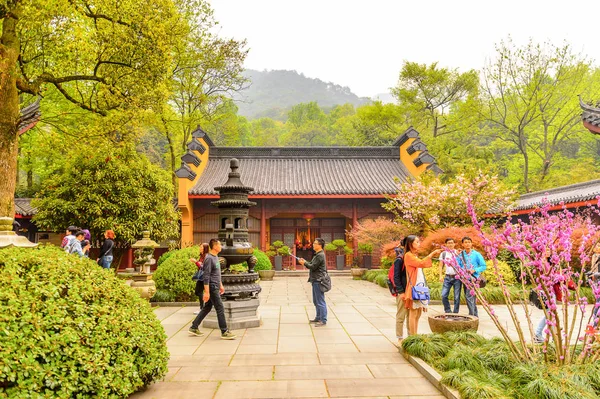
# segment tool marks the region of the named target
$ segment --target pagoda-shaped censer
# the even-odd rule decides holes
[[[248,224],[249,208],[257,204],[248,200],[248,194],[254,189],[245,185],[240,181],[239,162],[236,158],[230,160],[230,171],[227,182],[223,186],[215,187],[215,191],[219,192],[220,198],[210,204],[219,208],[219,229],[218,238],[222,244],[222,249],[219,255],[222,273],[222,281],[225,291],[223,295],[226,319],[229,330],[260,326],[260,318],[257,311],[259,304],[258,295],[262,289],[256,282],[260,276],[253,270],[258,260],[254,257],[252,244],[248,240]],[[219,328],[214,309],[205,320],[204,327],[209,328]],[[236,273],[230,270],[231,265],[240,264],[244,262],[248,264],[248,272]]]

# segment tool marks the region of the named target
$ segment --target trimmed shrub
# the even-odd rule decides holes
[[[96,397],[100,398],[115,397],[125,398],[151,382],[161,378],[166,374],[169,355],[165,344],[166,336],[162,327],[146,300],[113,274],[104,270],[89,259],[66,254],[62,249],[50,246],[43,246],[35,249],[11,248],[0,250],[0,360],[0,396],[23,398],[37,397],[54,398]]]
[[[272,270],[273,267],[269,258],[266,254],[258,249],[254,248],[254,255],[257,259],[257,264],[256,264],[254,269],[255,271],[264,270]]]
[[[192,277],[198,268],[188,259],[193,258],[197,259],[199,256],[199,246],[193,246],[191,247],[170,251],[164,255],[171,254],[157,268],[153,275],[153,279],[156,284],[157,290],[162,290],[170,292],[175,301],[195,301],[197,298],[194,293],[196,283],[192,281]]]

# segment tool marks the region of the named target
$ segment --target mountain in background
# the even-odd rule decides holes
[[[333,83],[307,77],[295,71],[281,70],[264,71],[246,70],[243,74],[252,81],[250,87],[235,96],[236,104],[239,108],[238,114],[251,119],[266,117],[286,121],[288,112],[293,105],[315,101],[323,108],[349,103],[353,104],[355,107],[370,102],[369,98],[359,97],[348,88]]]

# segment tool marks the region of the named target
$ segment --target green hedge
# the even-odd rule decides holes
[[[600,363],[560,367],[546,364],[543,360],[544,353],[540,353],[531,363],[520,363],[513,358],[505,342],[501,338],[487,339],[473,332],[455,333],[419,335],[410,336],[403,341],[402,346],[407,353],[421,358],[438,370],[442,375],[443,383],[458,390],[464,399],[478,399],[482,398],[499,399],[517,398],[538,399],[590,399],[600,397]],[[555,358],[555,352],[549,348],[547,355],[552,363]]]
[[[200,250],[198,245],[191,247],[169,251],[162,256],[161,259],[168,254],[167,258],[157,268],[153,275],[153,279],[156,284],[157,290],[166,291],[158,296],[161,298],[152,298],[153,301],[163,300],[168,297],[174,298],[174,301],[196,301],[197,299],[194,293],[196,283],[192,281],[192,277],[197,270],[197,266],[188,260],[191,258],[198,259]]]
[[[104,270],[91,260],[66,254],[60,249],[49,245],[33,249],[12,248],[0,250],[0,371],[0,397],[28,398],[125,397],[165,375],[169,356],[165,342],[167,336],[148,303],[112,273]]]

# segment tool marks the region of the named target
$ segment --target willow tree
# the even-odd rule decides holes
[[[0,176],[0,216],[12,216],[14,212],[14,195],[17,170],[18,144],[17,128],[20,112],[20,99],[33,96],[43,96],[46,89],[53,87],[68,101],[85,110],[106,117],[124,108],[146,108],[151,102],[162,101],[165,90],[166,65],[170,64],[172,46],[186,20],[178,14],[176,7],[171,0],[154,0],[150,2],[140,2],[132,0],[0,0]]]

